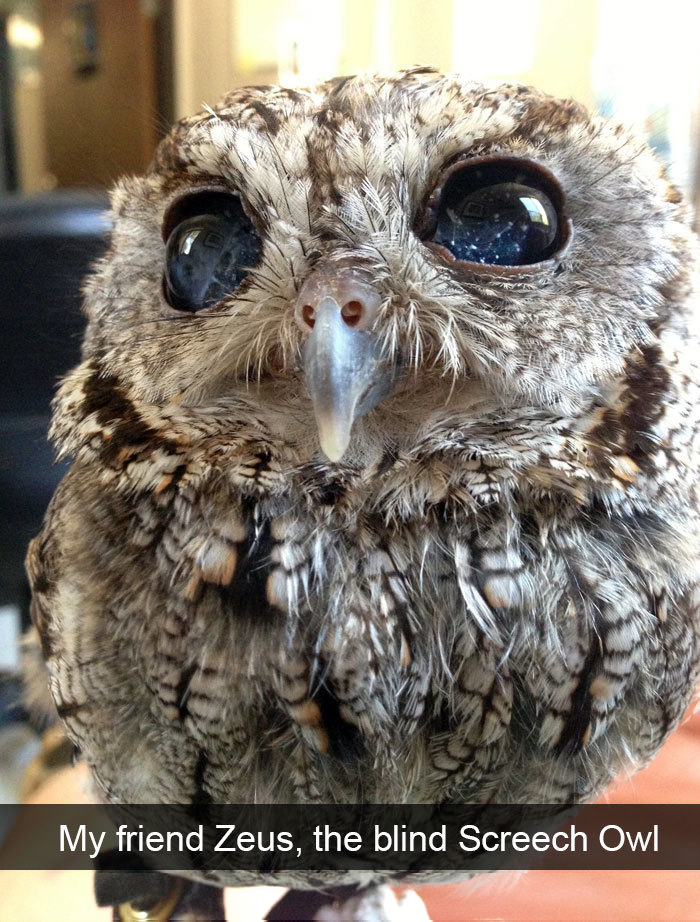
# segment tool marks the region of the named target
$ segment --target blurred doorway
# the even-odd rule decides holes
[[[171,2],[159,0],[41,0],[39,7],[43,43],[41,68],[44,91],[44,111],[46,166],[58,186],[108,186],[122,174],[141,172],[147,167],[159,139],[172,119]]]

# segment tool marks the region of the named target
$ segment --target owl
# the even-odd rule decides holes
[[[618,773],[648,763],[685,712],[698,677],[700,614],[698,248],[683,204],[649,149],[623,127],[522,85],[491,88],[421,67],[388,76],[346,76],[305,89],[241,88],[173,127],[145,176],[123,179],[112,193],[112,243],[85,283],[86,332],[81,363],[59,386],[51,432],[60,457],[73,459],[28,554],[35,626],[55,707],[105,799],[115,803],[366,802],[582,803],[598,795]],[[218,884],[261,881],[233,875]]]

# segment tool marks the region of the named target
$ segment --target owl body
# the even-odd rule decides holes
[[[107,799],[123,802],[579,802],[597,795],[619,771],[646,763],[680,719],[693,693],[698,671],[698,400],[696,246],[681,205],[648,151],[620,128],[589,116],[581,107],[517,86],[491,90],[417,68],[393,78],[347,78],[304,91],[266,88],[239,91],[172,130],[146,177],[123,181],[114,194],[115,227],[110,251],[86,283],[88,326],[82,364],[66,378],[57,397],[52,434],[62,454],[74,459],[28,555],[35,618],[58,712]],[[559,225],[544,257],[516,265],[458,258],[428,230],[432,217],[464,227],[440,202],[457,171],[477,165],[487,179],[495,161],[510,179],[539,176]],[[211,192],[240,195],[262,251],[240,285],[197,312],[173,308],[161,284],[174,208]],[[327,293],[347,287],[365,294],[346,303],[372,315],[351,343],[355,380],[368,373],[391,382],[367,411],[356,415],[346,447],[325,436],[306,344],[319,338],[325,293],[310,323],[310,278]]]

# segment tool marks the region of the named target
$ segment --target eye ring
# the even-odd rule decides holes
[[[168,203],[164,211],[161,223],[161,236],[164,243],[166,243],[175,226],[188,215],[187,203],[207,194],[227,196],[238,199],[245,214],[253,225],[257,233],[262,237],[264,232],[264,226],[257,213],[250,205],[245,196],[237,189],[218,183],[213,182],[199,184],[195,186],[179,190]]]
[[[573,238],[573,224],[566,212],[565,194],[555,175],[538,161],[507,154],[489,154],[477,156],[461,153],[443,167],[418,216],[414,231],[426,247],[455,268],[469,270],[480,274],[524,276],[540,273],[557,266],[568,252]],[[471,172],[485,166],[489,170],[498,165],[504,166],[506,175],[514,176],[520,171],[533,180],[532,188],[548,197],[557,218],[556,234],[547,254],[543,259],[511,264],[498,262],[465,260],[457,256],[441,243],[432,239],[437,230],[444,193],[450,179],[460,172]],[[488,188],[493,184],[486,182],[481,186],[476,183],[472,192]]]

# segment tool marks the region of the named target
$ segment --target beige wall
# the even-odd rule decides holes
[[[176,114],[184,115],[215,99],[231,87],[245,83],[276,82],[276,68],[272,65],[281,20],[309,21],[309,30],[319,30],[319,18],[336,8],[341,25],[335,71],[342,74],[370,68],[394,69],[415,64],[432,64],[444,71],[454,70],[455,0],[282,0],[175,0],[176,82]],[[530,0],[531,6],[519,15],[510,2],[506,27],[511,28],[516,42],[521,24],[517,15],[536,16],[533,66],[525,72],[475,73],[469,76],[521,80],[558,95],[575,97],[588,104],[592,103],[591,62],[595,44],[598,0]],[[488,60],[488,42],[499,42],[498,0],[493,1],[484,15],[483,0],[473,0],[476,35],[465,34],[464,43],[479,43],[481,60]],[[469,22],[469,0],[465,0],[467,9],[461,20]],[[322,24],[318,45],[325,52]],[[254,60],[257,46],[260,59],[256,68]]]
[[[42,79],[39,69],[26,67],[21,69],[15,78],[13,97],[14,129],[18,172],[18,184],[21,191],[28,194],[42,191],[55,185],[55,178],[48,172]]]
[[[593,93],[591,63],[595,49],[597,21],[597,3],[593,0],[582,2],[575,0],[540,0],[534,66],[524,77],[526,82],[555,95],[574,98],[588,105],[594,104]]]
[[[391,37],[392,53],[391,68],[396,69],[418,64],[435,66],[444,72],[453,71],[453,30],[454,12],[452,0],[441,0],[441,2],[425,2],[425,0],[392,0],[391,7]]]
[[[174,6],[175,114],[178,118],[191,113],[200,108],[202,104],[214,102],[219,95],[235,83],[231,50],[230,0],[175,0]]]

